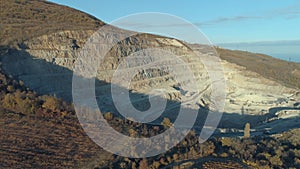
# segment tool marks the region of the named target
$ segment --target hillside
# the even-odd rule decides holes
[[[224,49],[220,48],[216,48],[219,54],[220,54],[220,58],[228,61],[229,62],[237,64],[241,66],[246,67],[246,69],[252,71],[252,72],[256,72],[266,78],[269,78],[277,81],[284,85],[295,88],[300,88],[300,63],[298,63],[290,62],[274,58],[263,54],[253,53],[242,51]]]
[[[9,1],[1,0],[0,11],[1,9],[0,18],[1,18],[0,23],[1,30],[0,35],[0,45],[1,49],[6,46],[20,46],[21,43],[32,38],[47,34],[51,34],[59,31],[68,30],[96,30],[105,24],[98,19],[92,16],[65,6],[58,5],[44,0],[7,0]],[[299,88],[300,80],[300,64],[280,60],[266,55],[240,51],[234,51],[220,48],[216,48],[221,58],[229,62],[234,63],[247,68],[249,70],[260,74],[267,78],[270,78],[290,87],[295,87]]]
[[[235,169],[248,167],[251,168],[266,168],[275,167],[279,168],[300,167],[299,138],[299,129],[284,133],[277,139],[270,137],[256,137],[246,140],[238,138],[227,138],[213,139],[203,144],[199,144],[193,132],[176,147],[166,153],[152,158],[144,159],[136,159],[120,157],[107,152],[98,147],[83,131],[76,117],[72,106],[65,102],[54,97],[45,95],[41,96],[27,89],[24,84],[8,77],[0,69],[0,98],[1,102],[0,111],[0,122],[1,126],[0,131],[1,135],[0,140],[0,168],[84,168],[88,169],[109,168],[136,168],[144,166],[155,168],[207,168],[226,167]],[[129,134],[132,125],[134,125],[136,130],[143,136],[150,136],[157,133],[157,128],[163,129],[161,126],[150,126],[133,124],[129,121],[125,121],[114,117],[106,116],[112,126],[120,132]]]
[[[113,73],[127,56],[144,49],[151,48],[161,48],[168,52],[176,53],[187,63],[191,66],[191,70],[196,78],[196,83],[191,85],[198,87],[204,93],[198,101],[199,115],[194,129],[185,139],[168,152],[160,155],[145,159],[126,158],[109,153],[98,146],[87,136],[82,127],[86,126],[93,127],[95,123],[87,123],[81,126],[77,118],[72,102],[72,80],[74,64],[77,58],[76,52],[80,51],[90,36],[105,23],[89,15],[71,8],[39,0],[1,0],[0,24],[1,28],[0,37],[0,126],[0,168],[126,168],[195,168],[199,167],[206,168],[226,167],[231,168],[283,168],[300,168],[299,138],[300,134],[299,125],[300,108],[299,103],[300,98],[299,87],[300,68],[299,64],[279,60],[265,55],[217,48],[224,70],[224,75],[227,83],[225,109],[221,122],[213,138],[203,144],[198,143],[198,136],[201,131],[197,128],[202,126],[210,103],[209,96],[211,92],[208,75],[201,60],[192,53],[190,48],[180,40],[148,34],[141,34],[122,39],[129,32],[111,26],[108,32],[97,32],[108,40],[123,39],[111,48],[103,44],[102,48],[109,48],[109,53],[105,56],[103,64],[98,67],[95,84],[98,104],[106,119],[115,130],[129,136],[140,137],[149,137],[165,131],[176,118],[177,104],[185,102],[184,97],[192,93],[179,90],[178,83],[170,72],[168,65],[179,66],[183,66],[169,58],[165,58],[165,53],[156,53],[168,66],[163,70],[142,67],[134,77],[129,87],[131,100],[136,108],[143,110],[148,107],[149,90],[156,88],[165,88],[170,110],[166,111],[167,121],[163,116],[151,124],[144,124],[133,122],[120,117],[114,106],[109,92]],[[209,59],[209,51],[205,51],[201,45],[195,45],[195,50],[199,52],[202,59]],[[251,123],[251,138],[246,139],[242,138],[245,123]],[[72,49],[72,41],[76,41],[79,50]],[[146,61],[142,58],[129,63],[141,62]],[[187,76],[183,70],[180,75]],[[90,55],[87,59],[94,57]]]
[[[105,24],[96,18],[92,16],[87,14],[65,6],[57,5],[53,3],[43,0],[1,0],[0,5],[0,25],[1,29],[0,36],[0,46],[15,45],[18,43],[36,36],[39,36],[44,34],[48,34],[63,30],[87,30],[96,29]]]

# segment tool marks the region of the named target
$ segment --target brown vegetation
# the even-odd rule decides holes
[[[0,168],[82,168],[82,165],[87,166],[93,166],[90,161],[87,165],[85,162],[89,161],[94,157],[100,160],[106,160],[111,158],[111,154],[105,152],[92,142],[82,129],[76,117],[73,109],[71,105],[63,101],[52,96],[40,96],[29,90],[22,84],[6,76],[0,69],[0,130],[1,135],[0,140]]]
[[[242,51],[224,49],[220,48],[216,48],[218,53],[220,54],[220,58],[232,63],[245,67],[246,69],[257,73],[265,77],[266,78],[274,80],[279,82],[280,83],[289,87],[296,88],[300,88],[300,75],[294,72],[300,71],[300,63],[296,63],[285,61],[261,54]]]
[[[250,138],[250,123],[246,123],[244,130],[244,138]]]
[[[92,16],[87,14],[68,7],[59,5],[42,0],[1,0],[0,11],[0,23],[1,27],[0,36],[0,46],[15,45],[18,43],[33,37],[56,32],[62,30],[78,30],[95,29],[104,24],[104,23]]]
[[[212,139],[202,144],[198,144],[198,136],[192,131],[182,142],[164,154],[142,160],[143,159],[133,159],[115,156],[103,150],[94,144],[84,132],[81,127],[70,104],[50,96],[40,96],[29,90],[23,85],[0,72],[0,98],[1,102],[0,111],[2,128],[1,126],[0,149],[1,149],[0,168],[42,168],[46,167],[69,168],[80,168],[84,167],[89,168],[98,166],[98,168],[142,168],[146,166],[150,168],[173,167],[180,166],[182,161],[188,160],[196,162],[209,158],[221,158],[221,161],[214,162],[209,160],[202,164],[208,168],[210,167],[223,165],[224,161],[230,166],[242,166],[246,164],[258,168],[279,168],[300,167],[300,143],[299,141],[300,133],[299,129],[284,133],[276,139],[271,137],[252,137],[248,139],[232,138],[224,138]],[[105,115],[112,127],[122,133],[139,137],[149,137],[157,134],[164,130],[164,126],[155,126],[136,123],[116,117],[114,117],[109,113]]]

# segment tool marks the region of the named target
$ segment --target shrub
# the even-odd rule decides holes
[[[172,124],[169,118],[164,118],[161,124],[165,127],[163,128],[168,128],[172,126]]]
[[[30,114],[35,111],[36,106],[37,108],[37,103],[33,100],[30,99],[24,94],[19,91],[16,91],[18,92],[12,94],[10,93],[7,94],[3,97],[2,104],[4,108],[15,112],[26,114]]]
[[[244,130],[244,138],[250,138],[250,123],[246,123]]]
[[[43,108],[53,110],[51,111],[55,111],[59,109],[60,108],[60,104],[59,100],[51,96],[47,96],[42,106]]]

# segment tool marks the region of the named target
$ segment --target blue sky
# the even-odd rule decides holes
[[[300,1],[294,0],[286,0],[282,1],[272,0],[245,0],[241,1],[235,0],[211,0],[207,1],[195,0],[186,1],[178,0],[107,0],[100,1],[96,0],[50,0],[50,1],[72,7],[88,13],[95,16],[101,20],[107,23],[127,15],[143,12],[160,12],[172,14],[185,19],[194,24],[215,44],[231,43],[231,47],[235,49],[236,43],[245,42],[253,42],[248,44],[256,46],[254,42],[269,42],[273,44],[276,42],[280,43],[284,40],[286,47],[288,41],[293,47],[296,40],[300,40]],[[288,52],[300,55],[300,51],[294,47]],[[272,51],[272,47],[268,46],[268,51]],[[282,53],[287,52],[286,48]],[[266,54],[272,54],[270,52]]]

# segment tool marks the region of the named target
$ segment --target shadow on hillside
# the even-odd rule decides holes
[[[276,115],[276,113],[281,112],[279,111],[290,110],[300,110],[300,108],[294,107],[274,107],[269,109],[269,114],[272,116]]]
[[[61,98],[72,103],[72,82],[73,72],[68,69],[42,59],[35,58],[25,51],[14,50],[10,49],[1,59],[3,68],[7,74],[11,75],[16,79],[24,81],[26,86],[40,94],[52,95],[56,97]],[[285,108],[275,108],[270,110],[270,113],[265,115],[243,115],[235,113],[224,113],[221,121],[219,125],[220,128],[224,128],[243,129],[246,122],[250,122],[252,126],[260,125],[268,118],[273,117],[277,111],[284,109]],[[98,104],[101,112],[115,112],[113,113],[121,117],[121,116],[116,109],[112,101],[111,95],[107,93],[111,88],[111,84],[100,80],[95,81],[96,86],[101,85],[99,86],[105,87],[105,90],[101,89],[101,90],[96,89],[95,93],[96,93]],[[161,116],[149,124],[160,124],[164,116],[167,117],[173,121],[176,119],[180,108],[180,102],[168,100],[166,106],[168,110],[163,112]],[[139,102],[135,102],[133,105],[138,109],[145,110],[150,107],[149,101],[148,100],[149,96],[141,93],[130,93],[130,98],[145,98]],[[194,128],[198,134],[201,130],[208,115],[208,110],[203,107],[199,107],[198,114]],[[289,119],[279,119],[279,121],[286,121]],[[138,107],[142,104],[149,106]],[[105,96],[102,97],[103,92],[106,92]],[[290,128],[286,128],[285,130],[292,129]]]

